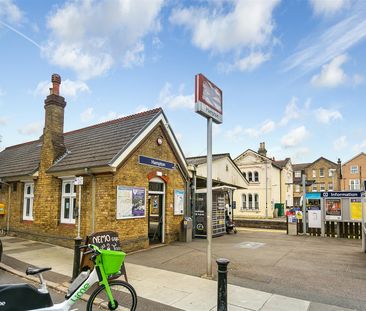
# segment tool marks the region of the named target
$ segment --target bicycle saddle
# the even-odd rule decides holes
[[[26,275],[33,275],[43,272],[48,271],[52,269],[51,267],[39,268],[28,267],[26,270]]]

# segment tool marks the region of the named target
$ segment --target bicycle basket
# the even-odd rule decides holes
[[[109,275],[114,274],[119,272],[123,262],[126,255],[125,253],[120,251],[104,250],[100,250],[103,267],[106,274],[107,275]]]

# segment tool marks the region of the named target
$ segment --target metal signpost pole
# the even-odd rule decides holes
[[[366,248],[365,231],[365,213],[364,209],[365,201],[365,196],[366,192],[364,191],[362,194],[361,200],[362,216],[362,233],[361,231],[362,239],[362,252],[366,253]]]
[[[303,223],[303,234],[306,234],[306,176],[304,173],[302,176],[303,195],[303,215],[302,219]]]
[[[78,229],[77,227],[78,231],[77,236],[78,238],[82,237],[80,235],[80,226],[81,220],[80,222],[81,214],[81,185],[79,185],[79,193],[78,208]]]
[[[207,118],[207,187],[207,205],[206,203],[207,209],[207,277],[212,277],[212,118]]]

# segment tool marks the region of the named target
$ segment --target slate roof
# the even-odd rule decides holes
[[[295,171],[299,171],[303,170],[308,166],[312,164],[313,163],[301,163],[297,164],[293,164],[293,169],[294,173]]]
[[[64,140],[67,151],[68,152],[47,171],[53,172],[91,167],[106,166],[110,164],[138,135],[142,131],[162,112],[161,108],[155,109],[109,121],[73,131],[64,134]],[[9,147],[4,150],[0,153],[0,177],[5,177],[27,175],[32,173],[37,170],[40,162],[41,140],[31,142]]]
[[[290,160],[290,158],[285,158],[287,159],[274,161],[273,160],[273,164],[276,165],[276,166],[281,168],[281,169],[286,166],[286,165]]]
[[[188,165],[199,165],[203,164],[207,162],[207,155],[203,155],[205,156],[190,157],[186,158]],[[212,160],[214,161],[225,157],[229,157],[230,159],[230,155],[229,153],[226,153],[222,154],[213,154],[212,156]]]

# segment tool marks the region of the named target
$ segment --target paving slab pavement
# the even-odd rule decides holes
[[[128,262],[128,255],[127,257],[126,268],[129,281],[134,287],[139,297],[165,305],[177,309],[195,311],[208,311],[216,309],[217,297],[217,282],[190,275],[149,267],[139,264],[133,264]],[[333,306],[315,304],[310,301],[292,298],[229,284],[228,287],[228,309],[233,311],[240,310],[263,311],[334,311],[350,311],[351,309],[340,308],[332,309]],[[32,250],[30,246],[34,241],[20,239],[9,237],[1,237],[4,248],[4,254],[17,260],[23,262],[36,266],[53,266],[53,271],[66,277],[70,277],[72,272],[73,250],[44,243],[37,242],[37,250]],[[6,269],[6,266],[2,264],[1,268]],[[19,251],[14,252],[15,249]]]

